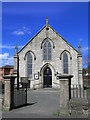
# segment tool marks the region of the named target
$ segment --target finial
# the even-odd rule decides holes
[[[48,16],[46,19],[46,30],[49,30],[48,20]]]
[[[79,54],[81,54],[81,45],[79,41],[79,48],[78,46]]]
[[[15,49],[15,55],[17,55],[17,44],[16,42]]]
[[[48,25],[48,16],[46,19],[46,25]]]
[[[79,48],[81,48],[80,41],[79,43]]]

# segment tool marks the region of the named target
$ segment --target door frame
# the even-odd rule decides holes
[[[40,73],[40,78],[41,88],[43,88],[43,72],[46,67],[49,67],[51,69],[52,73],[52,88],[53,88],[55,84],[54,83],[55,79],[56,75],[55,77],[56,72],[55,68],[49,63],[44,64],[41,68]]]

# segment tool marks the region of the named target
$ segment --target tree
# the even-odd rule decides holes
[[[83,77],[84,80],[86,73],[86,68],[83,68],[83,73],[82,71]]]
[[[88,65],[88,73],[90,76],[90,65]]]

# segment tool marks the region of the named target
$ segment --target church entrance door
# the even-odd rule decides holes
[[[51,88],[52,86],[52,72],[50,68],[48,66],[44,71],[44,72],[43,76],[44,74],[43,78],[44,76],[43,87],[46,88]]]

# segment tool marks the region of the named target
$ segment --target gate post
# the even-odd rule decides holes
[[[61,115],[65,114],[69,114],[69,101],[71,98],[71,89],[70,91],[71,87],[71,78],[74,76],[68,75],[64,75],[60,76],[60,113]]]
[[[4,94],[4,107],[3,105],[4,109],[4,110],[9,111],[14,105],[14,81],[16,76],[9,75],[5,75],[4,78],[5,83]]]

